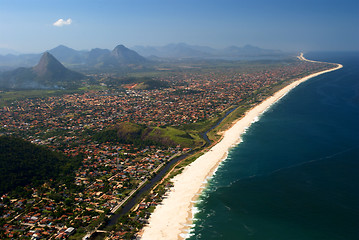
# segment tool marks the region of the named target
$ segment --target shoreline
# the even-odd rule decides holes
[[[142,229],[142,240],[164,239],[169,240],[180,240],[186,238],[193,223],[193,209],[196,201],[207,183],[207,178],[212,176],[222,161],[226,159],[231,148],[237,145],[241,140],[241,136],[251,124],[269,108],[293,89],[304,81],[328,72],[334,71],[343,67],[341,64],[336,64],[336,67],[309,75],[295,81],[276,92],[273,95],[247,111],[243,117],[235,121],[229,129],[225,131],[220,141],[192,163],[185,167],[182,173],[174,177],[172,180],[174,186],[169,190],[167,198],[164,198],[161,204],[157,206],[155,210],[150,216],[149,223]],[[315,62],[317,61],[307,60],[304,57],[302,52],[298,58],[303,61]]]

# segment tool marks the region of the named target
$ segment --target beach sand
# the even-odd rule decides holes
[[[235,122],[231,128],[225,131],[221,140],[203,155],[185,168],[182,173],[173,178],[174,185],[170,190],[167,196],[151,215],[149,222],[144,228],[142,234],[142,240],[176,240],[186,238],[187,233],[191,226],[193,215],[192,211],[195,201],[205,186],[207,178],[213,175],[218,166],[227,156],[229,149],[240,142],[240,137],[245,131],[264,111],[290,91],[301,83],[311,78],[321,74],[339,69],[343,66],[337,63],[337,66],[331,69],[312,74],[294,82],[275,93],[275,94],[251,109],[242,118]],[[311,61],[304,58],[302,53],[298,58],[304,61]]]

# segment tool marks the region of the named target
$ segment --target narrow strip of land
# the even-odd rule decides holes
[[[192,221],[192,213],[193,203],[198,197],[204,187],[206,178],[212,175],[222,160],[225,159],[230,148],[237,144],[240,140],[241,134],[250,126],[252,122],[274,103],[280,99],[290,91],[301,83],[309,79],[325,73],[339,69],[343,65],[337,64],[333,68],[315,73],[300,79],[292,83],[278,91],[273,95],[251,109],[229,129],[223,135],[222,139],[207,152],[185,168],[181,174],[176,176],[173,180],[174,185],[171,189],[166,199],[163,200],[162,204],[157,206],[150,218],[149,223],[144,229],[142,237],[143,240],[162,239],[171,240],[184,239],[187,232]],[[304,58],[302,53],[298,58],[304,61],[311,61]]]

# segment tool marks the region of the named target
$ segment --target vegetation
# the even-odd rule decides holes
[[[123,87],[128,88],[135,90],[150,90],[162,88],[166,88],[169,86],[167,82],[156,80],[150,77],[139,77],[125,76],[127,77],[115,78],[112,77],[104,79],[104,83],[110,87],[113,88]]]
[[[232,73],[233,69],[256,74],[258,71],[265,80],[268,73],[268,63],[259,61],[254,63],[222,61],[214,63],[196,61],[185,63],[161,63],[163,68],[155,72],[146,72],[142,70],[130,73],[97,73],[89,80],[81,82],[81,88],[70,90],[33,90],[13,92],[0,92],[0,107],[4,107],[5,119],[10,119],[18,112],[28,112],[23,119],[32,139],[39,139],[39,144],[49,144],[53,148],[74,156],[80,152],[87,155],[70,158],[41,146],[37,146],[20,139],[9,137],[0,137],[0,194],[14,189],[26,198],[32,198],[26,206],[24,212],[29,213],[33,199],[44,199],[37,207],[43,207],[50,202],[55,207],[41,211],[42,217],[51,217],[56,224],[61,223],[76,228],[76,234],[69,239],[80,239],[87,233],[105,223],[114,204],[107,200],[112,197],[119,201],[127,196],[140,182],[149,180],[156,176],[161,168],[166,170],[166,175],[149,194],[142,188],[144,199],[134,198],[140,204],[121,217],[118,224],[104,228],[110,231],[108,237],[112,238],[116,234],[126,239],[132,239],[147,221],[149,214],[161,200],[171,184],[171,178],[183,171],[184,167],[194,161],[207,150],[210,144],[215,144],[221,137],[221,132],[227,129],[249,109],[301,75],[296,76],[290,75],[291,79],[273,77],[270,85],[255,81],[246,88],[240,89],[241,95],[229,101],[225,94],[222,100],[215,90],[212,95],[223,107],[217,108],[211,97],[205,98],[208,89],[205,81],[213,79],[211,74],[201,78],[201,74],[218,69]],[[185,107],[176,115],[188,117],[189,121],[177,122],[156,117],[146,125],[124,121],[135,121],[143,109],[143,116],[150,115],[149,107],[160,109],[165,98],[175,109],[178,105],[171,98],[181,99],[190,103],[200,99],[210,99],[202,106],[204,114],[199,117],[191,115]],[[22,101],[15,102],[19,99],[37,97],[24,102],[29,106],[47,105],[46,115],[39,111],[36,116],[36,108],[21,108]],[[0,127],[0,132],[26,137],[25,128],[17,128],[15,132],[7,131],[12,128],[11,123]],[[233,86],[232,76],[228,74],[226,85],[221,86],[221,79],[214,75],[221,93]],[[120,106],[129,99],[134,99],[127,116],[114,106]],[[12,197],[12,206],[22,206],[16,200],[20,194],[11,194],[4,198],[8,203]],[[166,162],[181,154],[183,158],[170,167]],[[47,104],[45,97],[55,95],[62,96],[50,101],[55,105]],[[153,104],[146,108],[140,105],[152,100],[157,101],[160,105]],[[188,73],[187,81],[180,81],[182,72]],[[95,233],[92,238],[104,238],[105,233]],[[12,222],[13,215],[9,208],[8,222]],[[163,91],[140,91],[165,88],[172,87]],[[110,112],[117,113],[110,119],[105,114]],[[79,168],[74,182],[72,171]],[[38,129],[30,128],[36,120]],[[270,65],[283,65],[279,61]],[[50,121],[46,121],[41,116],[49,117]],[[161,113],[167,113],[169,108],[165,108]],[[77,93],[69,96],[65,96],[69,93]],[[192,86],[192,79],[197,79]],[[65,214],[68,219],[61,219]],[[123,91],[126,89],[138,91]],[[33,183],[28,187],[21,187]]]
[[[18,191],[21,191],[21,187],[29,184],[30,183],[37,186],[51,179],[55,181],[71,182],[73,175],[72,176],[73,169],[77,169],[80,163],[79,158],[69,158],[58,152],[51,151],[45,147],[36,145],[18,138],[6,136],[0,136],[0,194],[4,193],[17,188]]]
[[[150,127],[133,123],[127,122],[123,122],[115,126],[94,134],[93,139],[94,140],[100,143],[110,142],[114,143],[133,144],[140,146],[157,145],[161,145],[174,147],[180,145],[183,147],[188,147],[199,146],[203,144],[203,140],[200,139],[200,137],[189,133],[183,130],[180,130],[173,127]]]

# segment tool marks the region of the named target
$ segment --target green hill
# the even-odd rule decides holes
[[[126,86],[131,87],[131,89],[136,90],[151,90],[155,89],[168,88],[169,86],[168,82],[152,79],[154,78],[146,77],[131,77],[115,78],[109,77],[104,80],[104,81],[108,87],[113,88],[118,88],[120,85],[122,88],[126,88]]]
[[[50,179],[57,180],[64,180],[71,178],[73,170],[79,166],[80,161],[67,157],[60,153],[52,151],[43,146],[39,146],[18,138],[4,136],[0,136],[0,194],[4,193],[29,184],[39,185]]]
[[[198,136],[189,134],[188,132],[171,127],[149,127],[141,125],[128,122],[124,122],[112,127],[104,130],[95,134],[93,137],[94,140],[100,142],[110,142],[130,144],[143,145],[159,145],[175,147],[175,146],[180,145],[184,147],[194,148],[203,144],[202,140]]]

